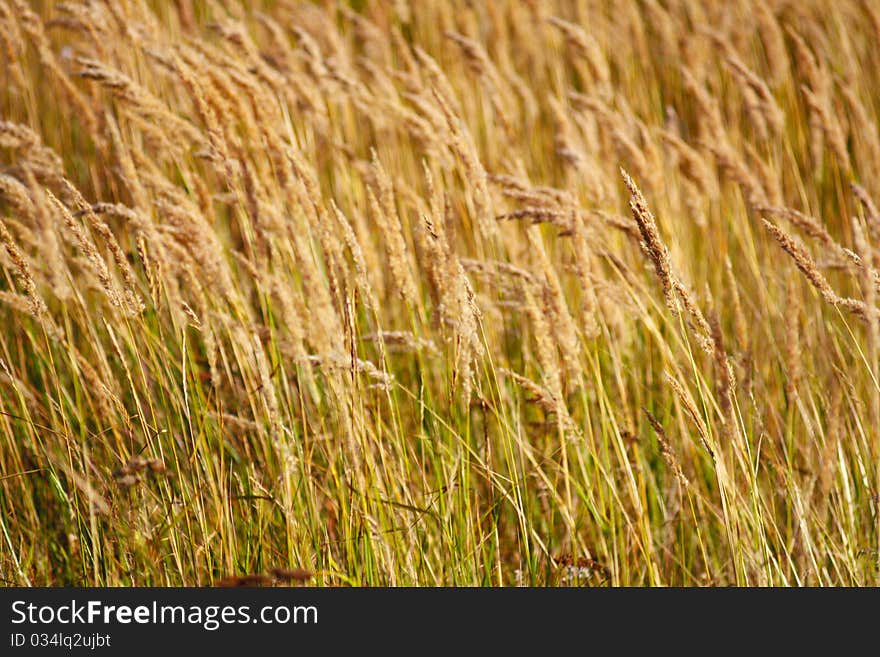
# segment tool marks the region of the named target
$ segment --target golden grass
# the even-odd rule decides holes
[[[878,136],[880,15],[872,2],[658,0],[321,2],[208,0],[89,2],[0,0],[0,572],[6,584],[165,585],[313,580],[320,585],[880,585],[880,317]]]

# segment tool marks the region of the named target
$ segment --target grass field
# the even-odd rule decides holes
[[[342,585],[879,585],[880,549],[880,211],[880,4],[855,1],[574,0],[297,2],[0,0],[0,576],[6,585],[209,585],[221,580],[278,583],[312,574],[313,585]]]

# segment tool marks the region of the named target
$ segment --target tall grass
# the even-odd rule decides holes
[[[880,139],[878,135],[880,12],[873,2],[656,0],[315,2],[211,0],[72,2],[0,0],[0,575],[7,585],[204,585],[237,576],[309,571],[320,585],[880,585],[880,329],[876,296],[880,287]]]

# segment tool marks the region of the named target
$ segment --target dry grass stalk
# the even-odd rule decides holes
[[[69,209],[49,191],[45,189],[45,194],[60,216],[63,224],[72,237],[74,242],[82,252],[85,258],[85,263],[98,280],[112,306],[122,309],[127,307],[123,294],[119,289],[112,277],[106,263],[100,254],[93,240],[75,218]]]
[[[865,218],[871,235],[874,240],[880,239],[880,212],[865,188],[857,183],[853,182],[850,187],[862,206],[865,214]]]
[[[808,105],[818,118],[818,124],[830,146],[840,166],[847,171],[852,167],[845,135],[835,114],[829,106],[829,102],[811,91],[805,84],[801,89]]]
[[[714,460],[715,454],[710,441],[708,428],[691,395],[681,384],[677,379],[667,372],[664,377],[673,390],[697,429],[699,439],[703,446]]]
[[[725,437],[729,440],[738,433],[736,416],[734,411],[733,398],[735,379],[733,368],[726,351],[719,316],[715,313],[711,313],[709,321],[714,349],[715,370],[718,383],[717,390],[720,408],[724,424]]]
[[[333,215],[340,230],[344,241],[353,259],[357,284],[366,301],[368,306],[372,311],[377,312],[379,308],[378,302],[369,280],[368,269],[364,256],[353,230],[348,220],[336,204],[332,202]]]
[[[867,232],[858,218],[853,217],[852,223],[855,248],[865,266],[861,270],[860,281],[866,313],[867,333],[867,359],[868,367],[875,382],[880,381],[880,337],[880,311],[877,304],[879,274],[873,265],[873,255],[874,251],[867,237]],[[880,426],[880,387],[875,384],[872,388],[870,407],[870,413],[874,426]]]
[[[731,55],[726,58],[727,64],[732,68],[738,79],[749,88],[756,97],[757,107],[763,120],[773,136],[781,135],[785,127],[785,117],[783,112],[780,108],[765,82],[752,71],[735,55]]]
[[[643,248],[654,265],[655,271],[661,284],[668,307],[676,314],[684,310],[687,314],[689,322],[695,332],[695,336],[703,349],[711,354],[713,349],[711,330],[708,323],[685,285],[673,274],[668,250],[660,237],[656,222],[641,192],[626,172],[621,169],[621,174],[631,195],[630,206],[634,218],[638,224],[641,233]]]
[[[40,296],[26,259],[2,220],[0,220],[0,240],[14,265],[19,282],[24,289],[27,300],[26,305],[28,312],[36,318],[47,311],[46,304]]]
[[[367,188],[367,195],[374,217],[384,238],[385,249],[392,278],[401,296],[411,304],[417,304],[417,288],[410,268],[407,245],[404,237],[400,218],[397,211],[391,181],[379,161],[377,154],[373,151],[373,168],[378,185],[379,195],[378,200],[371,189]]]
[[[530,379],[505,368],[499,368],[499,372],[513,381],[530,395],[530,401],[536,404],[548,414],[554,416],[566,432],[578,433],[577,426],[571,418],[561,397],[549,389],[538,384]]]
[[[579,380],[583,374],[580,364],[580,346],[575,323],[569,311],[561,283],[543,244],[539,233],[535,227],[529,229],[528,237],[531,248],[531,257],[534,263],[533,268],[543,280],[543,284],[538,292],[542,295],[543,314],[549,321],[567,372],[573,380]],[[536,309],[533,304],[536,300],[527,292],[527,305],[530,315]]]
[[[690,486],[690,483],[683,471],[681,466],[672,448],[664,428],[657,418],[646,409],[643,409],[654,431],[660,446],[661,455],[667,466],[673,473],[678,482],[684,487]]]
[[[497,228],[493,220],[492,203],[488,188],[488,175],[479,158],[476,147],[473,142],[471,136],[464,127],[460,118],[456,116],[453,110],[436,89],[432,88],[433,97],[441,109],[446,121],[446,131],[448,144],[464,164],[464,173],[474,187],[474,199],[476,215],[476,223],[484,238],[491,241],[497,233]]]
[[[697,185],[700,191],[711,199],[717,198],[719,192],[717,180],[713,172],[700,153],[694,149],[677,136],[667,130],[662,130],[661,135],[662,140],[672,147],[678,158],[678,165],[685,176]]]
[[[546,20],[552,25],[560,30],[565,37],[566,41],[576,54],[587,62],[591,74],[598,91],[603,94],[607,94],[609,90],[610,70],[606,57],[596,39],[580,26],[552,15]]]
[[[621,174],[625,184],[630,193],[630,207],[633,217],[637,223],[648,255],[652,262],[661,285],[667,306],[675,313],[679,312],[680,306],[675,294],[676,285],[673,276],[669,253],[660,236],[656,221],[648,207],[644,197],[641,192],[627,172],[621,169]]]
[[[802,230],[812,238],[817,240],[829,251],[834,253],[842,263],[853,262],[854,254],[834,239],[818,219],[791,208],[766,206],[760,206],[754,209],[760,212],[785,219]]]
[[[797,266],[827,303],[848,310],[862,319],[866,319],[868,315],[866,305],[857,299],[841,297],[835,293],[828,281],[821,273],[812,257],[803,245],[768,220],[762,219],[764,226],[774,237],[779,244],[792,258]]]

